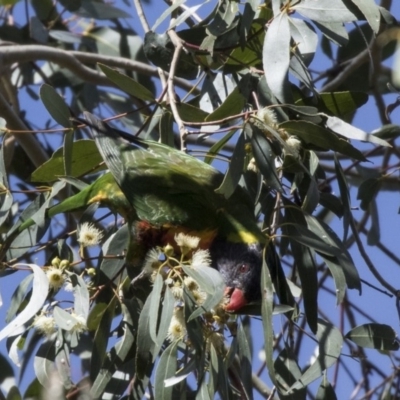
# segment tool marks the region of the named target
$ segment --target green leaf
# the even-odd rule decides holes
[[[343,340],[343,338],[339,330],[331,324],[319,318],[318,325],[317,337],[319,341],[319,354],[317,358],[314,362],[290,388],[288,393],[307,387],[312,382],[322,376],[323,372],[337,361],[341,351]]]
[[[375,33],[378,34],[379,32],[381,17],[379,7],[373,0],[351,0],[360,10],[364,15],[367,21]]]
[[[205,164],[210,164],[214,161],[216,156],[220,153],[221,150],[225,145],[233,136],[236,132],[236,129],[233,129],[230,131],[219,140],[211,146],[209,150],[208,151],[207,155],[204,160]]]
[[[122,18],[131,18],[131,15],[120,9],[115,7],[110,4],[101,2],[83,1],[80,9],[75,13],[85,18],[92,18],[100,20],[108,20]]]
[[[380,128],[372,132],[371,135],[373,135],[379,138],[388,140],[393,139],[394,139],[400,136],[400,127],[399,125],[391,124],[386,124],[388,125],[384,125]]]
[[[39,348],[35,357],[33,365],[36,377],[43,387],[46,387],[50,381],[51,375],[54,371],[55,349],[55,345],[53,341],[45,341]]]
[[[263,65],[267,83],[274,95],[283,103],[291,103],[292,101],[288,77],[288,73],[290,60],[290,43],[291,37],[290,33],[289,18],[286,12],[282,12],[272,20],[268,27],[264,41],[263,54]],[[275,50],[279,48],[279,52]]]
[[[336,256],[337,261],[327,265],[338,265],[343,272],[346,282],[350,288],[355,288],[361,291],[361,281],[358,272],[344,243],[342,243],[334,231],[323,221],[321,221],[307,214],[305,217],[306,218],[309,229],[322,239],[326,243],[330,246],[338,248]],[[338,303],[343,300],[344,292],[344,287],[338,283],[342,281],[341,272],[340,277],[338,282],[335,281],[336,286]],[[329,260],[325,253],[320,255],[326,260]],[[334,276],[338,277],[338,272]]]
[[[386,351],[394,351],[399,349],[399,343],[396,339],[396,333],[393,328],[389,326],[384,324],[372,323],[361,325],[354,328],[347,333],[345,337],[349,339],[361,347],[372,348],[379,350]]]
[[[159,25],[169,16],[170,16],[172,12],[178,8],[181,4],[185,2],[185,0],[176,0],[178,1],[174,1],[171,6],[166,9],[157,19],[155,23],[153,25],[151,29],[151,31],[153,31],[154,32]]]
[[[278,385],[278,389],[284,400],[305,400],[307,392],[303,389],[298,390],[292,394],[284,395],[285,392],[299,379],[301,375],[301,371],[299,367],[296,359],[294,355],[289,349],[283,349],[279,354],[274,363],[274,367],[276,372],[276,377]]]
[[[266,180],[267,185],[274,189],[278,191],[282,191],[282,187],[278,176],[276,171],[275,162],[276,157],[273,151],[270,143],[261,130],[254,125],[246,123],[244,129],[247,136],[251,138],[251,142],[253,154],[257,165],[261,173]]]
[[[54,308],[53,315],[56,323],[60,328],[67,331],[71,331],[78,322],[78,321],[75,316],[61,308],[57,306],[55,307]]]
[[[342,118],[344,118],[354,112],[368,101],[368,94],[363,92],[351,91],[344,91],[342,92],[328,92],[319,94],[318,101],[319,110],[336,116]],[[311,98],[302,99],[296,102],[296,104],[305,104],[310,106],[315,105],[316,97],[309,97]]]
[[[232,155],[229,165],[228,169],[224,177],[222,184],[215,191],[216,193],[224,195],[228,200],[234,192],[238,184],[243,173],[244,167],[244,162],[246,154],[245,149],[245,142],[244,133],[241,133],[239,137]]]
[[[166,284],[164,295],[160,320],[157,332],[157,336],[155,341],[156,345],[155,352],[154,350],[154,355],[158,354],[166,338],[168,333],[168,329],[170,325],[174,310],[175,303],[175,299],[170,288]]]
[[[112,389],[110,388],[115,396],[118,394],[122,395],[125,392],[130,380],[126,378],[133,375],[134,371],[132,370],[135,366],[129,364],[130,366],[129,375],[124,372],[124,363],[126,363],[127,358],[133,347],[135,339],[135,334],[134,330],[137,325],[137,303],[133,300],[132,309],[132,313],[126,304],[122,303],[121,308],[123,316],[122,324],[124,333],[121,339],[110,351],[105,361],[90,390],[90,393],[93,398],[99,398],[105,391],[110,381],[113,380],[114,382]],[[115,385],[116,381],[118,381],[119,385]]]
[[[291,36],[294,41],[301,56],[302,61],[305,65],[309,65],[313,59],[315,53],[317,48],[318,42],[318,36],[315,31],[311,24],[303,20],[296,18],[290,18],[289,20]]]
[[[244,390],[246,394],[246,398],[251,399],[252,397],[253,386],[252,381],[252,359],[250,346],[250,342],[251,338],[247,335],[250,333],[245,331],[243,324],[239,324],[237,334],[239,353],[240,373],[241,381]]]
[[[326,374],[324,374],[323,378],[317,392],[316,396],[316,400],[337,400],[337,398],[334,390],[332,386],[327,380]]]
[[[53,87],[47,84],[43,84],[40,89],[40,96],[43,103],[49,113],[56,122],[60,125],[66,128],[72,128],[72,123],[70,119],[71,114],[69,109],[62,97],[55,91]]]
[[[157,368],[155,376],[155,399],[166,400],[172,399],[173,386],[165,387],[165,380],[174,376],[176,371],[177,365],[177,352],[179,341],[177,341],[172,343],[165,349],[160,358]]]
[[[196,281],[201,289],[207,293],[207,297],[203,304],[192,313],[187,320],[189,322],[205,312],[209,311],[217,305],[223,299],[225,285],[221,275],[218,271],[213,268],[205,266],[200,266],[196,268],[189,266],[182,265],[182,268],[185,273]]]
[[[373,143],[377,145],[388,147],[393,147],[388,142],[376,136],[367,133],[358,128],[336,117],[328,117],[326,121],[326,126],[333,131],[349,139],[353,139]]]
[[[55,366],[62,383],[63,387],[67,390],[71,389],[73,385],[71,378],[71,361],[69,355],[69,351],[68,344],[63,339],[62,342],[59,338],[61,336],[60,333],[56,342],[56,349]]]
[[[151,91],[141,84],[133,79],[122,73],[103,64],[98,64],[99,67],[105,75],[123,91],[140,100],[154,102],[155,100],[154,96]]]
[[[153,362],[155,354],[155,343],[152,339],[149,333],[150,319],[156,317],[150,314],[150,308],[152,300],[153,293],[152,291],[147,298],[142,310],[140,314],[138,326],[137,348],[136,355],[136,369],[139,380],[145,377],[150,377],[153,366]]]
[[[161,305],[161,292],[164,285],[164,281],[161,274],[157,274],[153,287],[152,291],[151,300],[149,311],[150,315],[153,317],[149,319],[149,333],[151,338],[154,343],[156,343],[157,335],[156,331],[159,318],[159,309]]]
[[[361,210],[367,210],[371,202],[375,198],[379,191],[381,187],[382,182],[380,178],[372,178],[364,181],[362,183],[359,187],[357,197],[358,200],[361,200],[360,204]]]
[[[268,370],[269,376],[274,385],[276,384],[276,380],[273,357],[274,345],[274,335],[272,318],[273,312],[273,293],[274,291],[270,274],[269,268],[266,261],[266,255],[264,250],[261,278],[261,287],[263,295],[261,305],[262,324],[263,328],[264,342],[264,347],[266,359],[266,363]]]
[[[203,122],[208,119],[209,114],[201,109],[192,105],[188,103],[184,103],[180,102],[181,103],[177,103],[177,106],[178,112],[183,121],[188,122]]]
[[[291,238],[299,243],[304,245],[324,254],[331,256],[339,256],[340,254],[339,250],[337,247],[325,242],[324,240],[315,234],[310,230],[299,224],[294,224],[290,223],[289,226],[292,230],[290,234]]]
[[[91,356],[90,371],[90,377],[92,382],[94,382],[100,371],[104,361],[108,353],[106,353],[111,329],[111,325],[116,311],[117,300],[114,295],[107,305],[106,309],[101,314],[100,321],[98,325],[94,336],[93,343],[93,348]]]
[[[18,264],[20,265],[29,267],[33,273],[32,294],[27,305],[25,307],[17,316],[0,331],[0,340],[12,335],[16,330],[20,328],[38,313],[42,308],[48,296],[49,282],[45,272],[38,266],[34,264]]]
[[[31,274],[25,277],[20,283],[15,290],[12,296],[9,308],[8,307],[6,318],[6,322],[9,323],[16,315],[21,306],[25,300],[28,293],[28,289],[31,284],[33,279],[33,275]]]
[[[11,193],[8,189],[9,185],[7,177],[7,172],[4,160],[5,154],[5,150],[6,146],[2,145],[0,152],[0,204],[1,202],[0,211],[0,228],[8,218],[10,210],[13,204],[13,197]]]
[[[346,140],[339,137],[334,133],[320,126],[310,122],[304,121],[288,121],[280,124],[279,127],[284,129],[290,134],[295,135],[307,144],[313,145],[325,150],[333,150],[361,161],[366,161],[366,159],[362,152],[354,147]]]
[[[201,324],[199,318],[195,318],[189,319],[195,311],[199,310],[199,309],[194,299],[192,294],[185,285],[183,288],[184,314],[186,324],[187,332],[189,337],[195,349],[198,354],[197,356],[199,360],[201,355],[204,351],[204,346],[205,340],[203,336],[203,329]],[[200,314],[203,312],[200,308]]]
[[[350,22],[357,20],[357,17],[353,13],[349,11],[347,7],[343,4],[341,0],[304,0],[299,3],[295,4],[291,9],[296,11],[303,16],[310,19],[315,21],[322,22],[332,23],[339,22],[343,23]]]
[[[76,140],[72,145],[71,153],[72,153],[71,162],[71,171],[68,175],[75,177],[78,177],[84,175],[89,172],[96,172],[105,168],[104,166],[100,167],[99,166],[103,161],[93,140]],[[53,154],[51,158],[39,167],[32,173],[31,180],[33,182],[51,182],[58,179],[61,176],[65,175],[64,164],[64,158],[63,147],[59,147]]]
[[[369,246],[373,246],[377,245],[380,241],[380,229],[379,216],[377,204],[375,200],[370,203],[370,207],[371,223],[367,236],[367,242]]]
[[[347,239],[350,221],[352,217],[351,209],[350,196],[348,185],[344,172],[335,153],[335,170],[339,186],[340,196],[342,202],[344,214],[343,217],[343,242]]]
[[[87,285],[81,276],[70,272],[66,271],[70,278],[73,286],[74,302],[74,311],[77,315],[82,317],[87,320],[89,313],[89,294],[88,290]]]
[[[237,86],[226,98],[223,103],[206,117],[205,121],[209,122],[216,121],[229,117],[233,116],[242,112],[245,105],[247,99],[243,95]]]

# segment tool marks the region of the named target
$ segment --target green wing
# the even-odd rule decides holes
[[[243,237],[249,234],[253,235],[252,241],[259,241],[261,234],[254,219],[253,207],[245,192],[239,187],[228,201],[214,190],[221,184],[223,176],[219,171],[195,158],[180,151],[156,142],[129,137],[130,144],[125,143],[120,137],[125,133],[119,133],[89,114],[85,113],[100,153],[121,189],[134,208],[139,219],[148,221],[153,224],[160,225],[168,224],[184,226],[189,229],[200,230],[217,228],[222,236],[230,236],[233,241],[244,240]]]

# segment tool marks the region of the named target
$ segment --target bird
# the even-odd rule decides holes
[[[225,309],[230,312],[236,312],[249,303],[259,301],[261,297],[260,280],[263,261],[263,249],[266,243],[266,235],[261,231],[254,214],[254,206],[244,189],[238,186],[228,199],[215,191],[223,181],[223,174],[213,167],[186,153],[155,141],[141,139],[111,127],[86,111],[85,118],[101,155],[120,190],[116,196],[120,204],[127,210],[127,203],[121,200],[121,191],[132,209],[124,214],[135,227],[137,239],[141,244],[136,249],[147,243],[147,249],[157,243],[161,245],[178,232],[183,232],[201,238],[199,247],[209,249],[212,266],[220,272],[226,286],[225,293],[228,299]]]

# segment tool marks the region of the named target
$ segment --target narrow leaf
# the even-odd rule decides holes
[[[57,93],[53,87],[47,84],[43,84],[40,89],[40,96],[43,103],[49,113],[56,122],[60,125],[66,128],[72,128],[72,123],[70,119],[70,111],[63,98]]]
[[[267,83],[273,93],[282,103],[291,102],[291,95],[288,78],[288,73],[290,61],[290,43],[291,37],[290,33],[289,18],[287,13],[281,13],[273,19],[267,30],[264,42],[263,53],[263,64]]]
[[[290,392],[306,387],[312,382],[322,375],[324,371],[336,362],[340,354],[343,342],[343,338],[339,330],[331,324],[325,321],[320,319],[318,325],[317,337],[319,341],[319,353],[318,357],[314,362],[292,386]]]
[[[156,372],[155,377],[155,399],[165,400],[172,399],[173,386],[166,386],[165,381],[170,378],[173,377],[176,371],[177,363],[177,350],[179,341],[170,344],[167,348],[162,354],[159,361]]]
[[[21,327],[38,313],[38,312],[43,306],[47,298],[49,286],[49,282],[47,277],[43,270],[38,266],[34,264],[17,264],[20,266],[27,266],[33,271],[32,295],[26,307],[7,325],[0,331],[0,340],[12,335],[14,331]]]

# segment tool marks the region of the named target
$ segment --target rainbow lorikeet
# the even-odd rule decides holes
[[[262,262],[262,252],[266,239],[257,224],[254,214],[254,208],[247,194],[241,187],[237,187],[229,200],[215,191],[221,184],[223,176],[219,171],[199,160],[178,150],[162,144],[129,136],[129,142],[124,140],[128,135],[113,129],[87,112],[85,115],[101,155],[124,195],[131,205],[134,212],[130,217],[132,221],[140,221],[136,225],[142,243],[152,237],[150,248],[154,243],[154,239],[162,241],[180,231],[202,238],[199,246],[209,249],[212,261],[212,266],[219,270],[224,280],[229,301],[226,307],[227,311],[236,311],[248,303],[261,299],[260,281]]]

